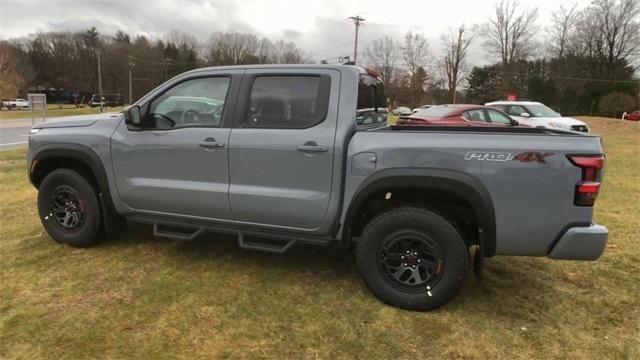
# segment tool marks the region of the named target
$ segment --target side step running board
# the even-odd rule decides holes
[[[312,237],[300,236],[293,234],[279,234],[271,232],[254,231],[250,230],[249,231],[225,228],[216,228],[203,225],[193,224],[183,224],[166,221],[158,221],[154,219],[150,219],[130,217],[129,219],[135,222],[153,224],[153,236],[169,238],[186,241],[191,241],[209,232],[231,234],[237,236],[239,247],[244,249],[277,253],[281,254],[286,252],[298,244],[321,246],[325,246],[338,241],[332,238],[320,237]]]
[[[238,243],[239,247],[245,249],[269,252],[282,254],[289,250],[297,243],[297,239],[292,238],[279,240],[269,239],[263,239],[252,237],[247,237],[242,233],[238,233]]]
[[[153,224],[153,232],[154,236],[164,237],[169,238],[187,241],[193,240],[205,233],[205,227],[194,227],[176,226],[155,222]]]

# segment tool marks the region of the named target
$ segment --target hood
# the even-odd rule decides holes
[[[109,113],[70,116],[47,119],[46,122],[35,125],[33,128],[52,128],[75,127],[84,127],[89,126],[99,121],[113,121],[122,117],[122,113],[113,112]]]
[[[587,125],[583,122],[569,117],[533,117],[526,119],[526,120],[538,122],[542,122],[555,123],[568,127],[572,126],[573,125]]]

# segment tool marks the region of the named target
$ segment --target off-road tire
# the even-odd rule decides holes
[[[357,243],[357,264],[358,270],[368,287],[378,298],[388,304],[410,310],[430,310],[435,309],[449,302],[461,288],[468,275],[470,263],[467,247],[460,233],[453,224],[437,213],[426,208],[406,206],[391,209],[375,216],[365,227]],[[391,275],[384,268],[381,251],[390,239],[404,232],[425,237],[444,258],[442,264],[443,270],[439,274],[435,285],[429,286],[433,278],[429,277],[423,288],[420,284],[409,290],[400,289]]]
[[[100,225],[101,215],[99,203],[96,192],[88,180],[79,173],[70,169],[56,169],[47,174],[40,185],[38,195],[38,209],[41,221],[45,229],[54,241],[77,247],[86,247],[95,244],[101,237]],[[62,189],[75,195],[78,200],[75,209],[78,213],[82,210],[79,224],[72,228],[67,228],[58,221],[52,210],[52,196],[57,189]]]

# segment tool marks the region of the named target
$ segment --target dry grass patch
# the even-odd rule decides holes
[[[0,151],[0,314],[0,358],[209,358],[213,357],[252,358],[400,358],[441,356],[448,358],[640,358],[640,233],[639,124],[599,118],[585,118],[594,131],[603,134],[607,157],[605,184],[597,205],[596,220],[610,227],[610,246],[598,262],[566,262],[537,258],[499,257],[487,259],[484,284],[470,279],[456,300],[438,311],[427,313],[408,312],[384,305],[370,294],[356,275],[352,259],[333,250],[302,247],[282,256],[239,250],[230,237],[212,235],[198,241],[185,243],[152,237],[148,227],[137,226],[92,248],[80,250],[54,243],[43,231],[36,214],[35,191],[27,182],[23,150]]]

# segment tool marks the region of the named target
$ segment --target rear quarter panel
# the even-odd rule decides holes
[[[383,130],[356,132],[350,145],[347,169],[352,169],[353,155],[365,152],[375,153],[377,158],[376,169],[365,175],[355,175],[350,171],[345,182],[345,200],[348,205],[367,176],[379,171],[392,168],[413,168],[450,170],[465,173],[478,179],[488,190],[495,210],[496,228],[496,254],[542,256],[547,254],[552,244],[568,225],[591,224],[593,212],[592,207],[578,207],[573,205],[574,187],[581,179],[581,171],[567,159],[567,154],[602,154],[600,140],[595,136],[574,135],[455,132],[403,131]],[[499,153],[504,155],[486,158],[468,154]],[[540,161],[536,156],[526,153],[548,154]]]

